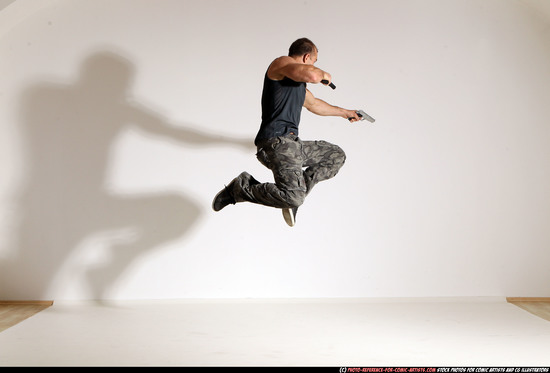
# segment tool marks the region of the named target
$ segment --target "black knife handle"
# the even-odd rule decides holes
[[[333,89],[337,88],[336,87],[332,82],[329,84],[327,83],[329,83],[328,80],[321,80],[321,83],[326,85],[328,84],[330,88],[331,87]]]

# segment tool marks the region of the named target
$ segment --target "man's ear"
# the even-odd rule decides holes
[[[302,59],[303,63],[306,63],[307,59],[312,57],[311,56],[309,53],[307,53],[303,55]]]

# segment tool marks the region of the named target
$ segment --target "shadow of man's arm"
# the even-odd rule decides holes
[[[167,120],[161,116],[144,108],[134,104],[130,110],[130,118],[131,122],[149,133],[168,138],[175,141],[182,142],[192,146],[213,146],[217,145],[236,146],[246,151],[255,149],[252,139],[237,138],[213,134],[186,127],[173,125]]]

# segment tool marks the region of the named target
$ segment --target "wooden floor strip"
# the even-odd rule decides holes
[[[550,321],[550,298],[539,298],[511,297],[506,299],[507,301],[528,312],[545,320]]]
[[[17,324],[51,306],[54,303],[51,301],[0,301],[0,332],[1,332]]]

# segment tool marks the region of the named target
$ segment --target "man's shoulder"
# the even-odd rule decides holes
[[[282,56],[275,58],[272,62],[269,68],[274,67],[280,67],[288,64],[294,62],[294,61],[291,57],[287,56]]]
[[[273,60],[268,69],[267,74],[270,79],[275,80],[281,80],[285,77],[284,74],[282,74],[280,70],[285,66],[293,62],[292,58],[288,56],[282,56]]]

